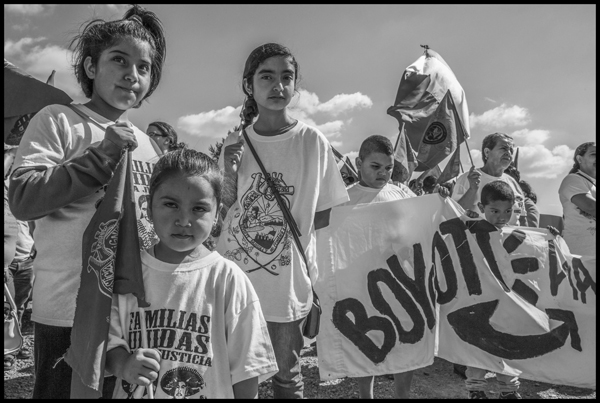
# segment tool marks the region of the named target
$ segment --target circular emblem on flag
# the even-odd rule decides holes
[[[425,133],[423,140],[424,143],[429,144],[437,144],[442,142],[446,139],[447,135],[447,131],[444,125],[439,122],[434,122],[430,124]]]

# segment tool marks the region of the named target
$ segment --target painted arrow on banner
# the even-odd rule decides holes
[[[560,348],[565,344],[567,337],[571,335],[571,346],[578,351],[582,351],[576,322],[572,312],[558,309],[546,309],[547,314],[551,318],[565,323],[547,333],[536,335],[519,336],[497,331],[490,325],[490,320],[498,305],[500,300],[488,301],[459,309],[447,315],[448,321],[456,333],[462,340],[491,354],[504,359],[527,359],[541,356]]]

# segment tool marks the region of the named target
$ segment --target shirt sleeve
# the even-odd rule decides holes
[[[229,306],[239,306],[245,299],[249,302],[237,312],[231,312],[231,316],[227,323],[226,335],[230,369],[231,373],[232,385],[253,377],[258,377],[259,384],[276,373],[278,369],[266,322],[262,313],[260,303],[248,279],[239,278],[234,282],[236,289],[232,294],[235,300],[230,302]]]
[[[15,163],[20,165],[11,176],[9,190],[9,204],[16,218],[24,221],[39,219],[71,203],[94,193],[109,181],[118,162],[96,148],[91,147],[82,155],[65,160],[64,146],[71,141],[69,123],[64,113],[54,116],[43,109],[31,119],[22,140],[23,147],[19,147]]]
[[[528,227],[539,227],[539,218],[540,214],[538,209],[534,202],[530,198],[525,198],[525,204],[527,224]]]
[[[559,189],[559,193],[563,195],[566,200],[571,201],[572,197],[579,194],[591,194],[591,189],[587,186],[586,179],[582,178],[575,174],[569,174],[563,181]]]
[[[338,167],[336,163],[332,149],[328,141],[323,137],[324,145],[321,159],[322,173],[320,180],[319,194],[316,207],[317,212],[325,210],[349,201],[349,197],[347,192],[346,187]]]

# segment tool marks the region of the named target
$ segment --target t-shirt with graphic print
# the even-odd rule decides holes
[[[564,227],[562,235],[571,252],[576,254],[594,256],[596,255],[596,218],[577,207],[571,200],[576,194],[588,194],[596,200],[596,180],[581,171],[578,172],[567,175],[563,180],[559,188],[559,198],[563,207]]]
[[[259,300],[248,278],[236,264],[224,258],[216,252],[198,260],[181,264],[169,264],[156,259],[152,248],[141,253],[144,286],[149,307],[144,309],[145,319],[140,318],[136,297],[131,294],[113,296],[107,352],[119,346],[130,352],[142,346],[140,320],[145,320],[148,348],[156,348],[161,354],[160,371],[154,385],[156,398],[192,399],[197,398],[233,398],[233,385],[250,378],[257,377],[260,383],[279,371]],[[131,398],[138,386],[118,378],[112,398]]]
[[[34,268],[36,279],[33,288],[33,305],[32,320],[46,325],[68,327],[73,325],[76,296],[80,285],[83,234],[92,217],[118,162],[96,148],[104,138],[106,132],[64,105],[50,105],[39,111],[31,120],[25,132],[17,153],[10,184],[11,198],[10,202],[15,216],[22,216],[21,220],[35,220],[34,236],[37,253]],[[132,165],[135,197],[142,247],[150,247],[157,239],[152,226],[139,203],[148,193],[150,177],[157,154],[147,135],[133,126],[138,146],[132,153]],[[81,104],[74,104],[75,107],[105,128],[114,123]]]
[[[261,170],[247,145],[238,168],[237,189],[237,199],[227,213],[216,248],[224,256],[238,264],[250,279],[261,301],[263,312],[267,321],[280,322],[289,322],[303,318],[308,314],[312,301],[311,286],[302,257],[276,200],[269,189]],[[278,136],[260,136],[250,126],[246,128],[246,132],[267,172],[271,177],[297,224],[301,234],[300,240],[310,267],[312,281],[316,279],[316,257],[314,221],[315,212],[329,209],[348,200],[348,195],[329,142],[319,130],[299,121],[294,128]],[[238,142],[239,134],[235,131],[226,138],[223,147]],[[223,167],[223,152],[218,163]]]

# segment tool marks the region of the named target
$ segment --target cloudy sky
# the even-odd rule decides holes
[[[499,130],[512,135],[519,150],[519,167],[523,178],[531,183],[538,196],[538,207],[542,213],[562,215],[557,192],[560,182],[571,167],[574,149],[582,143],[596,138],[596,5],[246,5],[147,5],[163,22],[167,37],[167,58],[161,83],[149,101],[139,109],[130,111],[130,120],[144,131],[152,120],[163,120],[175,126],[182,140],[202,152],[220,140],[237,124],[242,101],[241,78],[246,57],[255,47],[267,42],[280,42],[291,49],[300,65],[300,93],[292,103],[294,116],[320,128],[334,146],[353,160],[363,139],[372,134],[386,135],[395,143],[398,132],[398,122],[385,112],[394,100],[403,71],[421,55],[425,44],[440,54],[450,66],[465,91],[469,107],[471,139],[467,140],[476,166],[481,167],[480,147],[483,136]],[[86,101],[70,70],[70,40],[81,24],[93,17],[107,19],[119,19],[128,7],[121,5],[4,5],[4,57],[40,80],[46,81],[52,70],[56,70],[55,84],[78,102]],[[464,147],[461,159],[466,170],[471,165]]]

